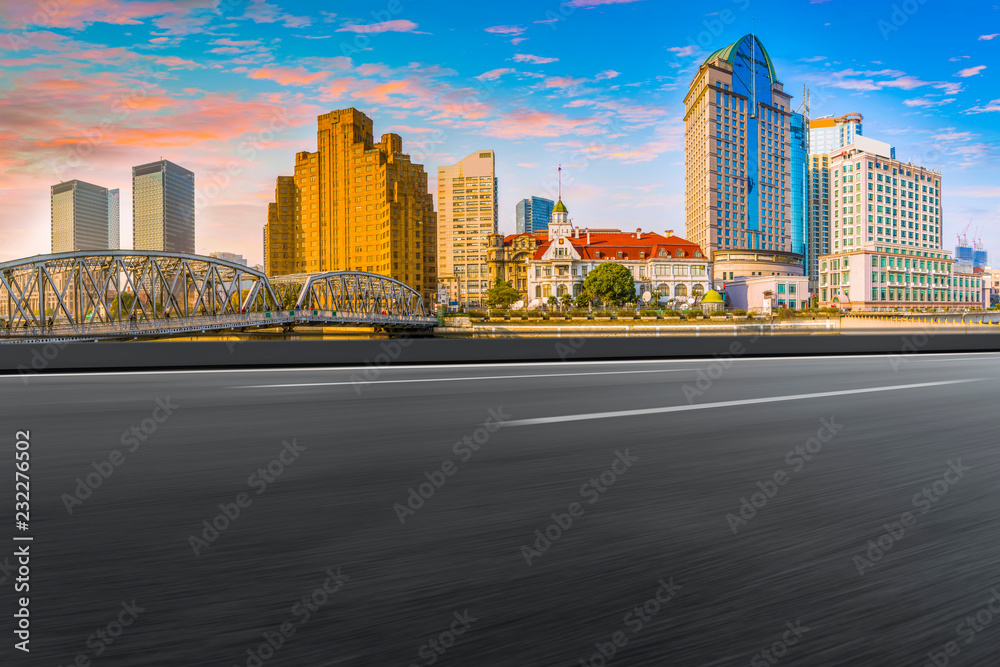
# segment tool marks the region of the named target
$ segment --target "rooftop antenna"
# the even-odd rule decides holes
[[[756,79],[755,75],[756,71],[756,50],[755,19],[755,15],[752,19],[752,60],[751,64],[752,86],[752,103],[753,105],[752,114],[755,118],[757,114],[757,98]]]
[[[558,198],[561,202],[561,173],[562,169],[560,164],[558,168]]]

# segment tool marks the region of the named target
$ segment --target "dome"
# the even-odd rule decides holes
[[[702,303],[724,303],[724,299],[720,293],[714,290],[710,290],[704,294],[702,298]]]
[[[772,82],[778,81],[773,63],[762,43],[754,35],[748,34],[735,42],[714,52],[705,59],[703,66],[715,60],[720,59],[727,61],[731,66],[735,66],[735,60],[740,47],[751,40],[755,40],[757,46],[769,73]]]
[[[553,213],[568,213],[568,210],[560,198],[553,208]]]

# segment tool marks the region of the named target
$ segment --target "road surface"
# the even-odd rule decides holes
[[[31,376],[0,378],[7,479],[13,480],[15,431],[30,430],[31,523],[22,534],[14,528],[13,483],[1,512],[10,535],[30,535],[30,655],[15,650],[11,633],[0,662],[8,665],[99,665],[243,666],[426,665],[854,665],[995,665],[1000,645],[1000,457],[995,426],[1000,355],[959,355],[715,360]],[[0,600],[8,626],[15,610],[13,541]]]

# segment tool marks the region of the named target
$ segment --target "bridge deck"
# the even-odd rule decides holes
[[[33,343],[52,340],[66,341],[166,337],[176,335],[303,325],[326,326],[380,326],[404,329],[423,329],[433,327],[437,318],[416,316],[390,315],[314,310],[301,311],[289,310],[273,312],[162,318],[147,320],[75,325],[56,322],[52,327],[22,327],[0,328],[0,343]]]

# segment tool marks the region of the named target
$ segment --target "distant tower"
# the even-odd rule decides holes
[[[195,250],[195,181],[193,172],[166,160],[133,167],[133,248],[139,250],[150,250],[193,254]]]

